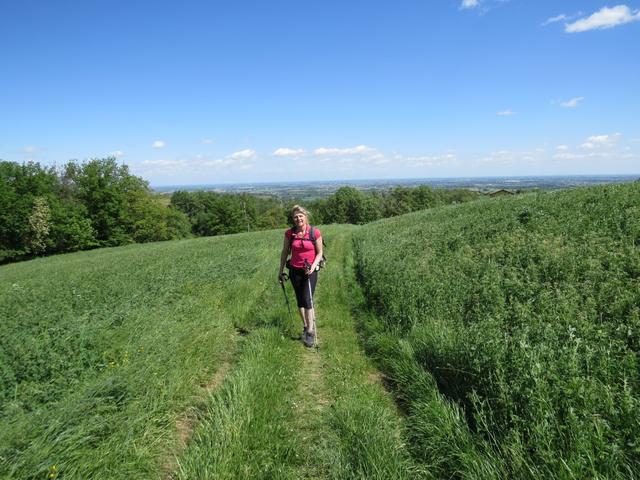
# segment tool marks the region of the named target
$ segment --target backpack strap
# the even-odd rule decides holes
[[[291,247],[291,245],[295,239],[301,240],[304,241],[310,241],[314,243],[315,246],[316,240],[316,228],[310,225],[309,238],[297,238],[294,236],[296,232],[296,228],[295,226],[288,230],[291,232],[289,245],[290,244]]]

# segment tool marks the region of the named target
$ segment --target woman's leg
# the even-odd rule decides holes
[[[305,308],[307,304],[305,299],[307,287],[306,276],[303,271],[295,269],[290,269],[289,275],[296,297],[298,309],[303,325],[303,329],[307,331],[309,326],[306,315]]]
[[[315,311],[313,303],[313,295],[317,280],[317,271],[308,277],[303,270],[295,269],[291,269],[290,274],[290,278],[296,294],[297,304],[306,332],[311,335],[311,341],[307,334],[304,339],[307,346],[310,346],[309,341],[313,342],[315,339],[316,328],[315,319]]]
[[[314,308],[309,308],[311,309],[304,309],[306,319],[306,323],[307,329],[310,332],[315,333],[315,313]]]
[[[302,307],[298,308],[299,313],[302,320],[304,330],[308,330],[308,322],[306,318],[306,309]]]

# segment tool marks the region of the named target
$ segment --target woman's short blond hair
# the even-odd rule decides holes
[[[294,205],[291,210],[290,213],[290,219],[293,223],[293,218],[296,213],[299,212],[305,215],[308,220],[309,214],[309,212],[303,207],[299,205]]]

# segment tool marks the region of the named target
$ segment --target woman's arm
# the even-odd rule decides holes
[[[316,253],[315,258],[308,272],[306,273],[310,274],[313,273],[316,269],[319,263],[322,259],[323,254],[323,250],[322,237],[318,236],[314,244]]]
[[[291,246],[290,243],[289,238],[285,235],[283,243],[283,247],[281,253],[280,261],[280,265],[278,279],[280,281],[282,280],[282,276],[284,272],[284,268],[286,263],[287,258],[289,254]]]

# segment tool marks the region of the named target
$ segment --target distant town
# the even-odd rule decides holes
[[[294,198],[306,201],[328,197],[341,187],[350,186],[363,191],[391,189],[397,187],[413,187],[425,185],[435,188],[463,188],[487,194],[501,190],[516,193],[535,189],[544,190],[554,190],[601,184],[626,183],[640,180],[640,174],[634,175],[594,175],[548,176],[494,177],[399,179],[345,180],[335,180],[304,182],[284,182],[184,185],[152,186],[153,190],[162,194],[169,194],[179,190],[188,191],[213,191],[229,193],[248,193],[258,196],[278,197],[284,200]]]

